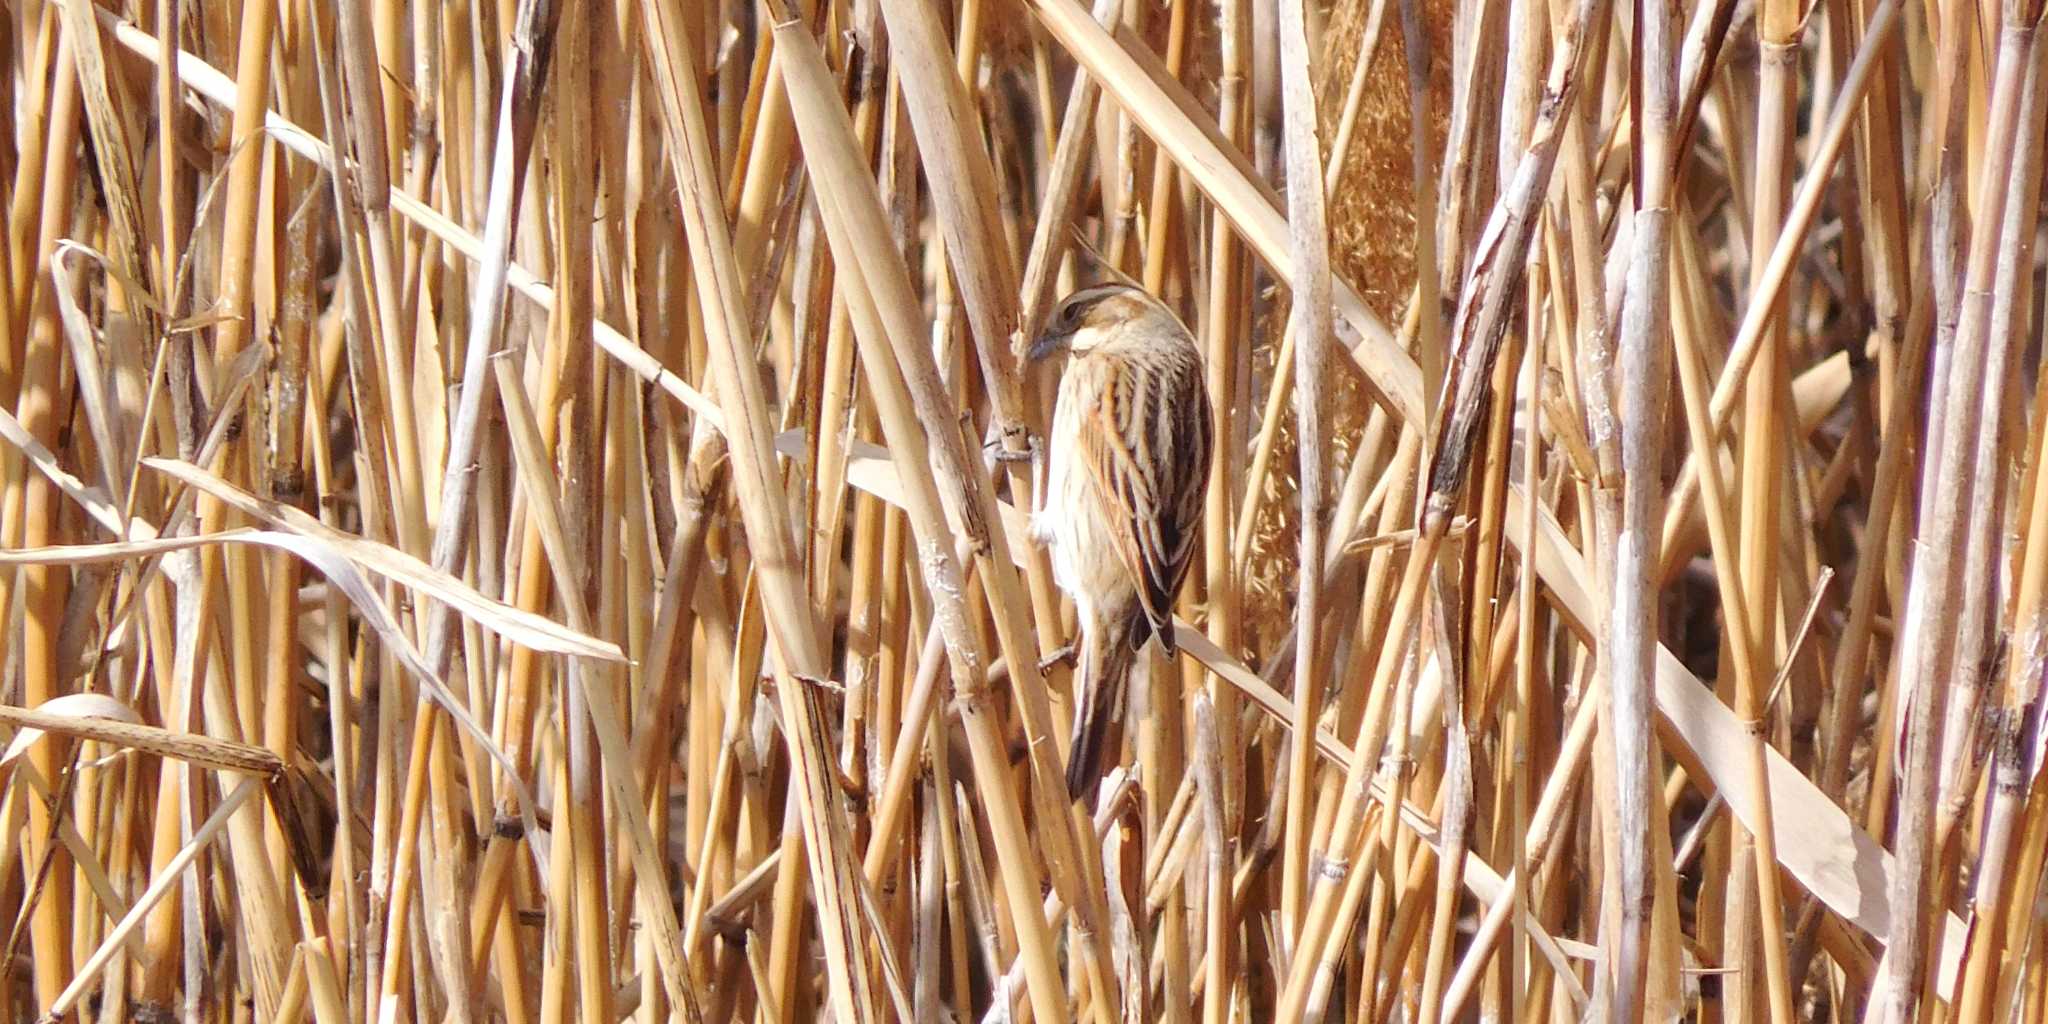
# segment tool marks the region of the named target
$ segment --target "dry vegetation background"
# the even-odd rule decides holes
[[[2041,713],[2048,668],[2048,419],[2042,341],[2042,0],[1173,0],[420,0],[8,0],[0,3],[6,238],[0,245],[0,737],[0,1018],[96,1021],[1665,1021],[2048,1020],[2048,806]],[[1175,305],[1205,347],[1221,442],[1176,664],[1152,658],[1118,769],[1087,807],[1063,798],[1069,669],[1040,663],[1072,627],[1023,524],[1036,470],[1028,458],[1053,382],[1014,354],[1053,297],[1119,273]]]

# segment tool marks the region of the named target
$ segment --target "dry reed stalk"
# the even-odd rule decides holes
[[[1330,329],[1328,248],[1320,141],[1315,131],[1318,122],[1309,77],[1309,56],[1304,4],[1285,3],[1280,10],[1282,67],[1291,252],[1299,272],[1293,281],[1290,319],[1294,336],[1297,430],[1299,442],[1300,544],[1294,681],[1296,712],[1288,786],[1281,922],[1286,933],[1297,942],[1304,912],[1309,849],[1307,811],[1312,762],[1310,745],[1299,740],[1315,729],[1322,695],[1321,646],[1322,556],[1329,500],[1325,477],[1326,443],[1323,426],[1325,346]]]
[[[1989,819],[1983,830],[1983,849],[1978,876],[1973,880],[1973,904],[1982,925],[1974,930],[1963,990],[1958,1002],[1960,1013],[1988,1013],[2000,970],[2005,908],[2002,902],[2024,790],[2020,751],[2012,744],[2038,725],[2028,722],[2030,700],[2022,696],[2032,684],[2022,678],[2023,669],[2011,667],[2033,663],[2040,639],[2031,625],[2038,621],[2040,574],[2036,546],[2029,543],[2014,596],[2013,621],[2020,628],[2013,643],[2023,653],[2010,659],[1999,714],[1994,726]],[[1998,293],[2004,311],[1994,311],[1993,334],[2002,335],[2012,327],[2012,311],[2025,304],[2032,287],[2031,277],[2019,272],[2032,248],[2032,240],[2014,220],[2038,204],[2041,186],[2040,138],[2022,139],[2012,167],[2018,187],[2009,199],[2005,231],[2022,230],[2000,261]],[[2048,54],[2036,39],[2028,93],[2022,98],[2021,123],[2038,114],[2044,99],[2042,58]],[[2039,445],[2029,471],[2035,488],[2028,494],[2030,523],[2047,512],[2040,498]]]
[[[1618,907],[1608,913],[1615,926],[1609,974],[1615,1020],[1642,1020],[1650,983],[1654,888],[1650,865],[1652,829],[1661,817],[1650,810],[1655,760],[1651,733],[1651,697],[1654,551],[1650,545],[1660,519],[1663,416],[1670,361],[1662,337],[1670,321],[1671,175],[1677,80],[1672,13],[1668,4],[1652,0],[1637,5],[1634,48],[1635,207],[1628,287],[1616,349],[1623,479],[1612,588],[1610,712],[1619,870]],[[1749,653],[1749,643],[1735,643],[1738,658]]]
[[[1249,347],[1238,343],[1252,320],[1246,311],[1250,289],[1248,262],[1225,215],[1214,211],[1208,219],[1208,293],[1201,319],[1208,385],[1216,418],[1213,435],[1224,440],[1213,463],[1205,505],[1202,593],[1208,609],[1207,638],[1225,650],[1236,651],[1242,640],[1243,586],[1232,569],[1234,497],[1244,491],[1238,405],[1250,398],[1250,383],[1238,368]],[[1241,976],[1234,895],[1230,883],[1238,863],[1245,796],[1240,704],[1224,679],[1211,673],[1206,705],[1198,696],[1195,711],[1195,773],[1209,784],[1203,794],[1207,872],[1199,898],[1206,907],[1202,943],[1203,1024],[1226,1024],[1235,1003],[1233,978]],[[1244,102],[1248,19],[1243,0],[1222,0],[1219,13],[1217,88],[1218,123],[1227,140],[1242,149],[1249,136]],[[1214,708],[1206,730],[1204,707]]]
[[[75,166],[68,152],[76,140],[79,114],[73,52],[68,40],[59,44],[49,73],[55,77],[49,110],[50,148],[43,153],[41,210],[15,218],[21,239],[35,238],[36,249],[17,254],[16,322],[11,325],[10,364],[19,368],[17,414],[30,435],[46,446],[54,439],[59,367],[55,303],[44,280],[54,237],[68,219],[64,201],[73,184]],[[51,591],[57,578],[46,570],[28,569],[0,588],[10,610],[17,591],[24,602],[23,628],[18,641],[23,703],[38,704],[57,696],[58,667],[55,663],[60,595]],[[35,989],[44,1002],[56,997],[69,971],[70,945],[61,925],[72,881],[68,870],[57,870],[35,903],[31,947],[35,958]],[[54,511],[51,486],[41,478],[28,476],[19,458],[11,460],[4,507],[0,507],[0,534],[9,545],[36,546],[49,541]],[[35,864],[50,848],[55,823],[46,804],[27,800],[26,839],[19,848],[22,864]],[[56,751],[40,749],[34,753],[33,769],[46,779],[56,777]],[[63,867],[61,856],[51,857],[52,867]]]

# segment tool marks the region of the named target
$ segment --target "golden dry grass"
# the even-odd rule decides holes
[[[1004,0],[444,0],[18,0],[0,6],[0,180],[6,180],[0,286],[0,1019],[94,1021],[812,1021],[2048,1021],[2048,786],[2042,779],[2048,580],[2042,168],[2048,92],[2041,0],[1648,2]],[[1086,807],[1063,796],[1070,670],[1040,661],[1072,627],[1026,524],[1038,434],[1053,380],[1017,353],[1054,296],[1112,273],[1139,279],[1178,309],[1204,344],[1222,439],[1175,663],[1152,658],[1117,769]]]

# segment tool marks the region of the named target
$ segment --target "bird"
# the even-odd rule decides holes
[[[1199,345],[1183,322],[1163,303],[1135,284],[1113,282],[1079,289],[1060,301],[1025,355],[1034,365],[1067,354],[1047,437],[1044,502],[1031,518],[1031,534],[1048,549],[1055,584],[1073,600],[1077,617],[1075,713],[1066,777],[1069,799],[1078,800],[1102,774],[1108,730],[1123,714],[1131,669],[1148,639],[1156,638],[1169,658],[1176,654],[1172,612],[1196,547],[1213,449],[1213,417]]]

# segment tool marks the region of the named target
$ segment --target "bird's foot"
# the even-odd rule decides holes
[[[1047,654],[1039,660],[1038,666],[1041,673],[1049,672],[1053,667],[1064,665],[1071,668],[1077,663],[1078,651],[1074,644],[1068,643]]]
[[[999,438],[989,441],[983,448],[992,450],[993,458],[999,463],[1035,463],[1042,453],[1043,447],[1041,438],[1035,434],[1026,434],[1026,446],[1020,450],[1012,450],[1001,447],[1003,441]]]

